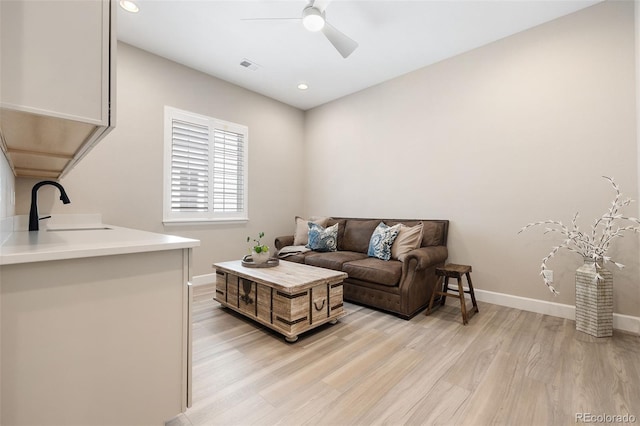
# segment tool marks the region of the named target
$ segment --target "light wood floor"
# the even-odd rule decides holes
[[[576,425],[576,413],[599,415],[633,415],[640,425],[640,337],[616,331],[613,337],[597,339],[576,331],[572,321],[484,303],[479,304],[480,313],[472,316],[468,326],[462,326],[456,299],[428,317],[422,313],[408,321],[374,310],[346,303],[349,314],[333,326],[328,325],[303,335],[295,344],[286,344],[281,336],[220,306],[212,300],[214,287],[196,287],[194,301],[193,407],[167,424],[172,426],[187,425],[433,425]]]

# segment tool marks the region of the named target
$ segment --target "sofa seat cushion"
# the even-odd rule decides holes
[[[305,264],[339,271],[343,271],[343,265],[347,262],[366,258],[368,256],[363,253],[344,251],[339,251],[335,252],[312,252],[305,257]]]
[[[342,271],[347,273],[349,277],[358,280],[370,282],[392,287],[398,285],[402,274],[402,262],[395,260],[386,261],[371,257],[351,261],[344,264]]]
[[[282,260],[290,261],[298,263],[306,263],[305,259],[310,256],[313,256],[321,253],[310,251],[306,252],[293,254],[281,259]]]

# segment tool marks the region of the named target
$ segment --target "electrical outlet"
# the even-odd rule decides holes
[[[553,271],[548,269],[543,271],[544,275],[544,276],[548,282],[552,283],[553,281]]]

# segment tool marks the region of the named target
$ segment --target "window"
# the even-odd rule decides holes
[[[247,204],[248,195],[247,190],[248,128],[244,126],[180,110],[166,106],[165,111],[165,166],[164,189],[164,222],[248,221]]]

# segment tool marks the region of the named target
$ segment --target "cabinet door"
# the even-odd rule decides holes
[[[189,291],[186,282],[191,271],[186,271],[191,248],[110,256],[8,265],[1,265],[0,308],[2,316],[2,373],[0,401],[3,425],[161,425],[185,409],[186,390],[192,382],[187,379],[188,340],[191,324],[188,317]]]
[[[108,0],[96,1],[80,1],[4,0],[0,3],[0,44],[2,70],[0,83],[1,107],[49,116],[70,119],[98,125],[109,126],[109,79],[110,5]]]

